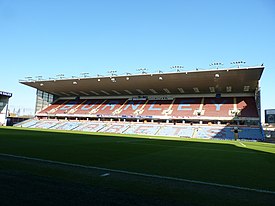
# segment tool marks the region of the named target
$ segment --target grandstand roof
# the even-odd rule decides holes
[[[1,91],[0,92],[0,96],[12,97],[12,93]]]
[[[128,95],[145,95],[194,94],[225,93],[254,93],[258,86],[258,82],[260,79],[265,66],[259,66],[257,67],[237,68],[202,70],[188,71],[165,73],[155,73],[151,74],[147,73],[134,75],[110,76],[98,77],[72,78],[66,79],[19,81],[23,84],[58,96],[105,96]]]

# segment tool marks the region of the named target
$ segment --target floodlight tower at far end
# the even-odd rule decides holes
[[[238,68],[241,68],[239,67],[247,62],[244,61],[234,61],[229,64],[236,65],[237,65]]]
[[[140,68],[136,70],[139,71],[143,74],[146,74],[147,69],[145,68]]]
[[[214,62],[208,65],[211,67],[214,66],[212,67],[217,67],[217,69],[220,69],[218,68],[224,64],[220,62]]]
[[[174,65],[176,66],[171,66],[170,69],[174,70],[175,68],[177,72],[180,72],[182,68],[183,70],[184,66],[178,65]]]
[[[116,76],[117,71],[115,70],[109,70],[108,73],[112,76]]]

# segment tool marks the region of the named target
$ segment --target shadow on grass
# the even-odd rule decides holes
[[[150,174],[194,180],[252,188],[275,191],[275,165],[274,146],[269,144],[253,142],[244,142],[245,147],[236,141],[213,141],[205,140],[176,138],[148,137],[136,135],[131,135],[101,134],[65,131],[42,130],[14,128],[5,127],[7,128],[0,128],[0,153],[4,153],[37,158],[56,161],[114,169]],[[256,149],[261,148],[262,152]]]

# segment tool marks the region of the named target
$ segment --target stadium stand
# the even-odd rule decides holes
[[[260,94],[258,83],[265,67],[238,68],[230,68],[226,69],[184,72],[161,74],[147,74],[124,76],[87,78],[81,79],[81,88],[71,79],[37,82],[20,82],[26,85],[36,88],[39,101],[47,94],[52,95],[53,101],[42,108],[41,102],[37,102],[36,111],[36,119],[18,124],[17,126],[36,128],[42,128],[96,132],[169,136],[211,139],[235,139],[234,132],[234,126],[239,128],[238,138],[246,140],[263,140],[264,136],[260,124],[260,106],[259,102]],[[246,78],[250,78],[247,82],[241,81]]]
[[[239,116],[242,117],[258,117],[257,108],[255,100],[251,97],[246,97],[240,98],[240,97],[235,99],[237,99],[237,108],[240,112]]]
[[[201,104],[202,98],[180,98],[175,100],[173,105],[172,106],[171,111],[172,109],[171,115],[176,118],[187,118],[197,116],[197,111],[200,111]]]
[[[60,123],[58,122],[60,121],[52,120],[40,120],[42,121],[37,121],[36,124],[34,124],[28,127],[29,128],[35,128],[48,129]]]
[[[73,110],[68,113],[73,114],[78,114],[82,115],[89,114],[95,114],[98,110],[99,107],[103,104],[105,100],[101,99],[102,100],[96,99],[92,99],[94,100],[88,99],[84,99],[81,104],[77,105],[74,110]]]
[[[162,127],[157,134],[157,135],[162,136],[170,136],[185,137],[189,138],[193,137],[194,130],[193,132],[193,127],[189,126],[176,126],[166,125]]]
[[[27,120],[22,123],[23,122],[14,125],[14,126],[18,126],[27,128],[31,128],[30,127],[35,125],[36,124],[40,122],[39,120],[31,119],[32,120]]]
[[[57,125],[52,126],[51,129],[64,130],[72,130],[76,128],[81,125],[81,122],[71,121],[64,121],[66,122],[62,122],[55,124]]]
[[[239,137],[240,139],[251,140],[263,140],[264,138],[262,131],[257,128],[250,128],[246,127],[242,127],[240,128]]]
[[[215,117],[231,117],[230,111],[234,109],[233,98],[229,98],[204,98],[203,111],[204,111],[203,114],[204,116]]]
[[[162,100],[136,101],[125,99],[112,99],[90,100],[86,99],[75,101],[74,100],[68,101],[59,101],[38,113],[41,116],[49,114],[58,116],[80,115],[86,116],[84,115],[104,116],[135,117],[139,116],[146,117],[170,117],[190,119],[198,117],[217,117],[226,119],[235,117],[234,110],[241,117],[258,117],[255,100],[253,98],[241,97],[235,98],[233,97],[227,98],[176,98],[173,100]],[[237,99],[237,107],[234,103],[235,99]]]
[[[191,138],[216,139],[227,139],[232,140],[234,139],[233,126],[203,125],[192,125],[180,124],[176,125],[168,124],[163,125],[159,124],[145,123],[131,123],[99,122],[87,122],[46,120],[31,120],[16,126],[31,128],[55,129],[60,130],[73,130],[77,131],[100,132],[112,133],[125,134],[141,134],[161,136],[171,136]],[[239,129],[239,138],[246,140],[257,140],[262,141],[264,137],[258,127],[252,127],[241,126]]]
[[[56,112],[65,102],[68,102],[65,100],[57,100],[59,101],[55,102],[41,111],[39,112],[42,114],[52,114]]]
[[[62,104],[54,109],[52,113],[51,111],[50,113],[55,114],[69,114],[73,113],[73,112],[82,102],[82,100],[69,100],[67,101],[66,101]]]
[[[233,130],[232,132],[228,132],[230,131],[230,128],[219,127],[213,126],[203,126],[195,129],[196,134],[195,132],[194,136],[198,138],[211,139],[211,138],[220,139],[234,139]]]
[[[120,109],[123,105],[125,103],[126,99],[105,99],[104,103],[100,105],[95,113],[96,114],[99,116],[114,116],[118,113]]]
[[[117,114],[121,115],[123,117],[133,117],[140,114],[143,108],[146,103],[146,100],[138,100],[128,99],[124,105],[118,110]]]
[[[152,124],[135,124],[134,125],[133,124],[130,128],[123,133],[127,134],[138,134],[155,135],[157,133],[161,126],[160,125]]]
[[[93,132],[97,132],[101,130],[101,129],[105,127],[106,124],[101,122],[85,122],[83,123],[73,130],[82,131]]]
[[[149,100],[144,106],[142,110],[139,113],[140,116],[147,116],[151,117],[156,116],[161,116],[165,115],[164,111],[168,111],[169,108],[172,103],[172,100]]]
[[[100,132],[114,133],[118,133],[121,134],[125,132],[130,126],[129,124],[117,123],[110,123],[100,130]]]

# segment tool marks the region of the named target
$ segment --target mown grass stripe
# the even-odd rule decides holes
[[[225,188],[239,190],[255,192],[262,193],[271,194],[275,195],[275,191],[272,191],[263,189],[259,189],[244,187],[236,186],[232,185],[215,183],[211,182],[207,182],[195,180],[181,178],[165,176],[150,174],[134,172],[122,170],[105,168],[101,167],[82,165],[78,164],[68,163],[57,161],[48,160],[23,156],[8,154],[4,153],[0,153],[0,156],[13,158],[25,160],[35,161],[45,163],[60,165],[73,167],[77,167],[87,169],[94,169],[103,171],[108,172],[113,172],[123,174],[132,175],[151,178],[152,178],[175,181],[186,182],[196,184]]]

